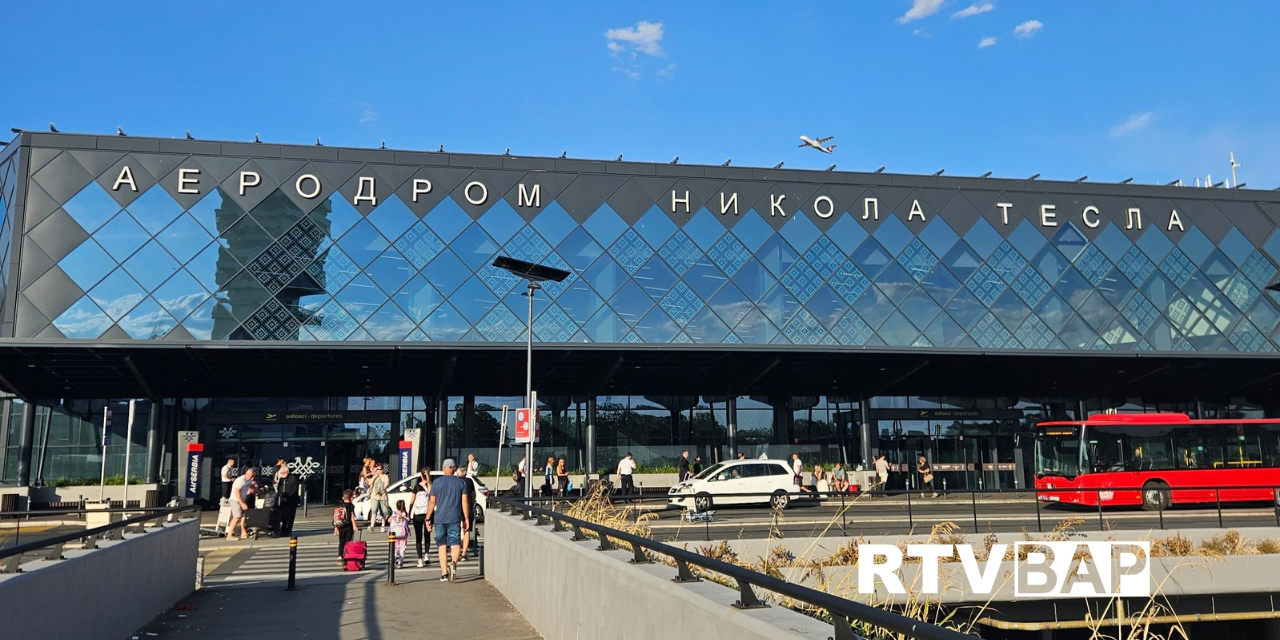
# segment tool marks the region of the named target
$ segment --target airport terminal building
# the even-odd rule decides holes
[[[24,488],[97,479],[105,458],[108,475],[122,474],[128,450],[131,474],[175,492],[192,443],[202,444],[201,496],[226,456],[268,467],[280,456],[308,466],[312,496],[350,486],[362,456],[396,462],[402,442],[411,442],[415,466],[473,452],[490,465],[497,459],[502,406],[519,407],[524,390],[527,299],[523,281],[490,264],[505,255],[569,271],[563,283],[544,283],[533,299],[533,378],[541,406],[540,456],[565,457],[572,468],[602,470],[631,450],[643,466],[670,465],[683,447],[706,459],[800,452],[809,462],[864,464],[881,452],[898,464],[926,454],[951,487],[1024,486],[1031,472],[1030,424],[1104,409],[1185,411],[1200,416],[1280,417],[1279,192],[1269,191],[703,166],[24,132],[0,150],[0,484]]]

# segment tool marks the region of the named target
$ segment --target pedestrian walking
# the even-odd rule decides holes
[[[637,467],[631,452],[627,452],[625,456],[619,463],[617,470],[620,488],[622,495],[630,495],[634,493],[634,480],[633,476]]]
[[[234,533],[237,523],[240,525],[241,535],[240,540],[249,539],[245,518],[246,513],[251,506],[249,502],[252,498],[250,492],[253,486],[255,470],[252,466],[245,469],[244,473],[233,481],[231,489],[231,518],[227,528],[226,540],[234,540]]]
[[[791,466],[793,473],[795,485],[803,487],[803,464],[798,453],[791,453]]]
[[[393,513],[389,516],[387,529],[395,539],[394,552],[396,568],[402,568],[407,541],[410,521],[404,500],[398,500]]]
[[[387,519],[391,514],[387,491],[389,479],[383,467],[379,465],[375,468],[369,491],[370,492],[371,508],[369,526],[372,531],[380,517],[383,524],[383,532],[386,532]]]
[[[477,480],[466,476],[463,469],[459,469],[455,472],[455,476],[463,479],[467,486],[467,495],[469,503],[471,506],[470,517],[472,521],[475,521],[477,514]],[[469,531],[464,531],[462,535],[462,539],[461,558],[467,558],[471,548],[471,539],[475,532],[474,527]]]
[[[354,518],[355,509],[352,500],[354,495],[352,490],[344,490],[339,505],[334,509],[333,516],[334,535],[338,538],[338,553],[340,560],[340,566],[347,567],[344,558],[344,548],[348,542],[352,541],[358,528]]]
[[[236,460],[231,457],[221,469],[221,489],[222,493],[221,498],[229,504],[232,494],[232,486],[236,478],[235,469]]]
[[[931,497],[936,498],[939,494],[935,491],[933,483],[934,475],[924,455],[918,456],[917,471],[921,479],[921,496],[924,497],[925,493],[931,493]]]
[[[511,496],[524,496],[525,483],[527,480],[527,454],[521,458],[521,459],[513,473],[513,486],[510,492]]]
[[[557,462],[556,471],[557,489],[560,497],[568,497],[569,478],[566,466],[566,460],[562,458]]]
[[[276,505],[279,515],[280,536],[287,536],[291,535],[295,520],[297,507],[300,501],[300,491],[301,485],[298,476],[293,474],[286,464],[278,472],[278,479],[276,483]]]
[[[886,459],[885,455],[882,454],[875,459],[874,465],[879,489],[882,493],[886,491],[890,472],[889,468],[889,464]]]
[[[427,519],[429,511],[429,494],[431,486],[430,468],[424,467],[420,472],[418,481],[413,489],[410,512],[414,534],[418,568],[429,564],[430,556],[430,543],[426,536],[426,532],[428,532]]]
[[[695,456],[691,471],[692,475],[696,477],[701,474],[704,469],[704,465],[700,456]]]
[[[680,482],[687,480],[691,477],[690,468],[689,452],[687,449],[682,451],[681,456],[678,460],[678,477]]]
[[[441,568],[441,582],[452,582],[456,579],[457,565],[460,557],[463,532],[470,530],[470,513],[471,509],[467,496],[466,484],[464,480],[453,476],[457,463],[452,459],[446,459],[442,466],[443,475],[434,481],[431,488],[429,512],[432,516],[432,520]]]

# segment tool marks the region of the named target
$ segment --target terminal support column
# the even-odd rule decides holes
[[[738,452],[737,429],[737,412],[736,397],[729,396],[726,400],[726,431],[728,442],[728,448],[727,459],[732,460],[737,458]]]
[[[22,487],[30,486],[32,466],[33,447],[35,436],[35,423],[38,406],[32,401],[23,402],[22,426],[21,426],[17,467],[17,486]]]
[[[585,461],[584,465],[586,477],[584,483],[584,488],[593,474],[597,472],[596,461],[596,396],[591,396],[586,401],[586,423],[585,446]]]
[[[435,448],[435,460],[434,469],[440,469],[446,456],[446,439],[448,423],[448,397],[438,399],[436,411]]]
[[[151,398],[149,408],[146,447],[145,483],[157,483],[159,474],[161,446],[161,424],[159,418],[163,402]]]

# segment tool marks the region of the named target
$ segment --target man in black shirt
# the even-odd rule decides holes
[[[689,452],[687,449],[682,451],[681,457],[678,461],[678,478],[681,483],[691,477],[690,468]]]
[[[277,508],[280,516],[279,524],[280,528],[279,532],[281,536],[291,536],[299,500],[300,488],[299,477],[291,473],[287,465],[280,467],[278,474],[278,479],[276,483]]]

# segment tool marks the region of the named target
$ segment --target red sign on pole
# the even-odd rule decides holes
[[[519,443],[536,442],[538,438],[537,415],[536,411],[532,411],[532,419],[530,419],[531,410],[527,408],[516,409],[515,441]]]

